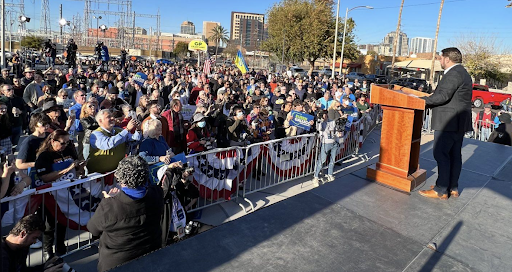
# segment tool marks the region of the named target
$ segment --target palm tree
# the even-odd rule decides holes
[[[221,41],[222,42],[226,43],[229,41],[229,37],[227,31],[223,26],[219,25],[218,25],[212,29],[210,33],[211,34],[210,37],[207,38],[210,40],[215,41],[216,45],[215,57],[217,57],[218,48]]]

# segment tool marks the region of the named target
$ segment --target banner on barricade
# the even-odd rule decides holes
[[[101,178],[112,181],[113,172],[103,177],[91,179],[91,181],[42,194],[37,194],[25,197],[9,202],[4,214],[4,205],[2,205],[2,226],[7,226],[15,223],[24,216],[36,211],[40,205],[44,205],[52,216],[56,217],[59,223],[72,229],[79,229],[86,230],[86,225],[96,209],[102,197],[102,191],[104,187],[101,181]],[[38,190],[59,186],[64,183],[51,183],[35,189]],[[109,191],[109,186],[104,189]],[[104,185],[113,185],[111,183]],[[30,207],[28,205],[30,198]],[[44,204],[43,201],[43,194],[44,196]]]
[[[311,129],[310,121],[314,120],[314,116],[304,113],[292,110],[290,113],[293,119],[290,121],[290,125],[293,126],[299,127],[307,131]]]
[[[232,194],[236,192],[239,181],[244,179],[244,174],[249,174],[250,170],[244,172],[244,167],[247,166],[247,169],[252,169],[253,160],[260,154],[260,146],[250,148],[246,159],[243,151],[234,149],[235,150],[224,151],[202,155],[195,155],[188,158],[188,164],[195,169],[193,176],[194,182],[199,188],[201,198],[216,200],[222,198],[229,200]]]
[[[309,166],[313,158],[313,149],[315,145],[316,137],[314,136],[303,137],[292,139],[285,139],[281,142],[271,143],[265,146],[267,150],[266,154],[268,162],[271,163],[273,169],[279,176],[284,177],[297,176],[303,174],[305,169]]]

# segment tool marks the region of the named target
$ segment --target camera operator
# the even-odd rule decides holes
[[[213,149],[213,145],[215,138],[210,138],[210,133],[207,127],[206,120],[203,114],[197,113],[193,119],[192,125],[188,132],[186,136],[188,150],[190,151],[189,154],[197,153]]]
[[[164,193],[164,210],[161,222],[162,232],[162,245],[163,247],[167,245],[167,241],[169,237],[169,229],[171,229],[171,224],[178,223],[173,221],[173,204],[177,201],[182,205],[185,212],[185,221],[182,227],[184,227],[189,220],[187,211],[193,209],[197,202],[199,197],[199,192],[196,186],[190,182],[189,177],[193,175],[194,171],[193,167],[185,168],[182,162],[176,162],[169,165],[161,177],[159,170],[158,177],[160,181],[159,184],[162,188]],[[174,209],[175,215],[178,220],[182,220],[182,214],[179,214],[181,210]]]
[[[247,144],[247,133],[248,129],[243,110],[240,106],[234,106],[231,110],[230,114],[230,118],[227,120],[228,136],[230,140],[230,146],[243,146]]]
[[[321,111],[318,116],[317,129],[320,134],[322,147],[320,152],[315,170],[313,182],[315,186],[319,186],[319,174],[329,154],[329,158],[328,173],[326,176],[327,182],[334,181],[333,171],[337,153],[339,149],[340,145],[343,141],[343,136],[346,120],[346,116],[342,114],[340,110],[332,106],[328,111]],[[336,101],[332,105],[339,103]]]

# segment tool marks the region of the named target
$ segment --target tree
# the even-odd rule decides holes
[[[208,39],[214,41],[216,46],[215,56],[217,57],[218,48],[220,43],[221,42],[226,43],[229,41],[229,37],[227,31],[223,26],[218,25],[212,29],[210,33],[210,37],[208,37]]]
[[[227,57],[232,58],[236,55],[239,49],[239,47],[240,41],[236,40],[231,40],[227,42],[227,46],[226,47],[223,51],[223,55],[224,53]]]
[[[174,53],[180,56],[180,57],[184,57],[187,54],[188,50],[188,44],[185,42],[181,42],[181,41],[177,43],[174,49]]]
[[[264,49],[273,53],[280,57],[284,54],[286,62],[297,60],[302,61],[307,60],[310,64],[310,73],[314,68],[315,61],[320,58],[328,58],[332,57],[334,41],[336,21],[333,12],[333,0],[282,0],[282,2],[276,4],[268,11],[268,30],[269,38],[263,44]],[[354,38],[352,31],[355,25],[353,19],[348,19],[347,32],[345,42],[345,56],[349,59],[356,59],[358,56],[358,51],[356,46],[353,42]],[[340,23],[339,29],[343,30],[343,24]],[[339,41],[341,43],[342,32]]]
[[[452,42],[461,52],[463,56],[463,64],[466,68],[469,74],[477,81],[481,79],[493,79],[501,81],[505,80],[505,75],[500,71],[504,68],[504,64],[500,63],[499,56],[500,55],[504,54],[503,48],[497,41],[495,37],[486,37],[470,34],[468,35],[461,35]]]
[[[37,50],[41,50],[43,46],[44,42],[44,39],[42,38],[30,35],[31,36],[26,36],[22,38],[21,42],[21,46],[24,47]]]

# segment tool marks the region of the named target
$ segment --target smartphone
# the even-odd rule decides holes
[[[13,165],[15,160],[15,155],[13,154],[11,154],[7,156],[7,160],[8,166],[12,166]]]

